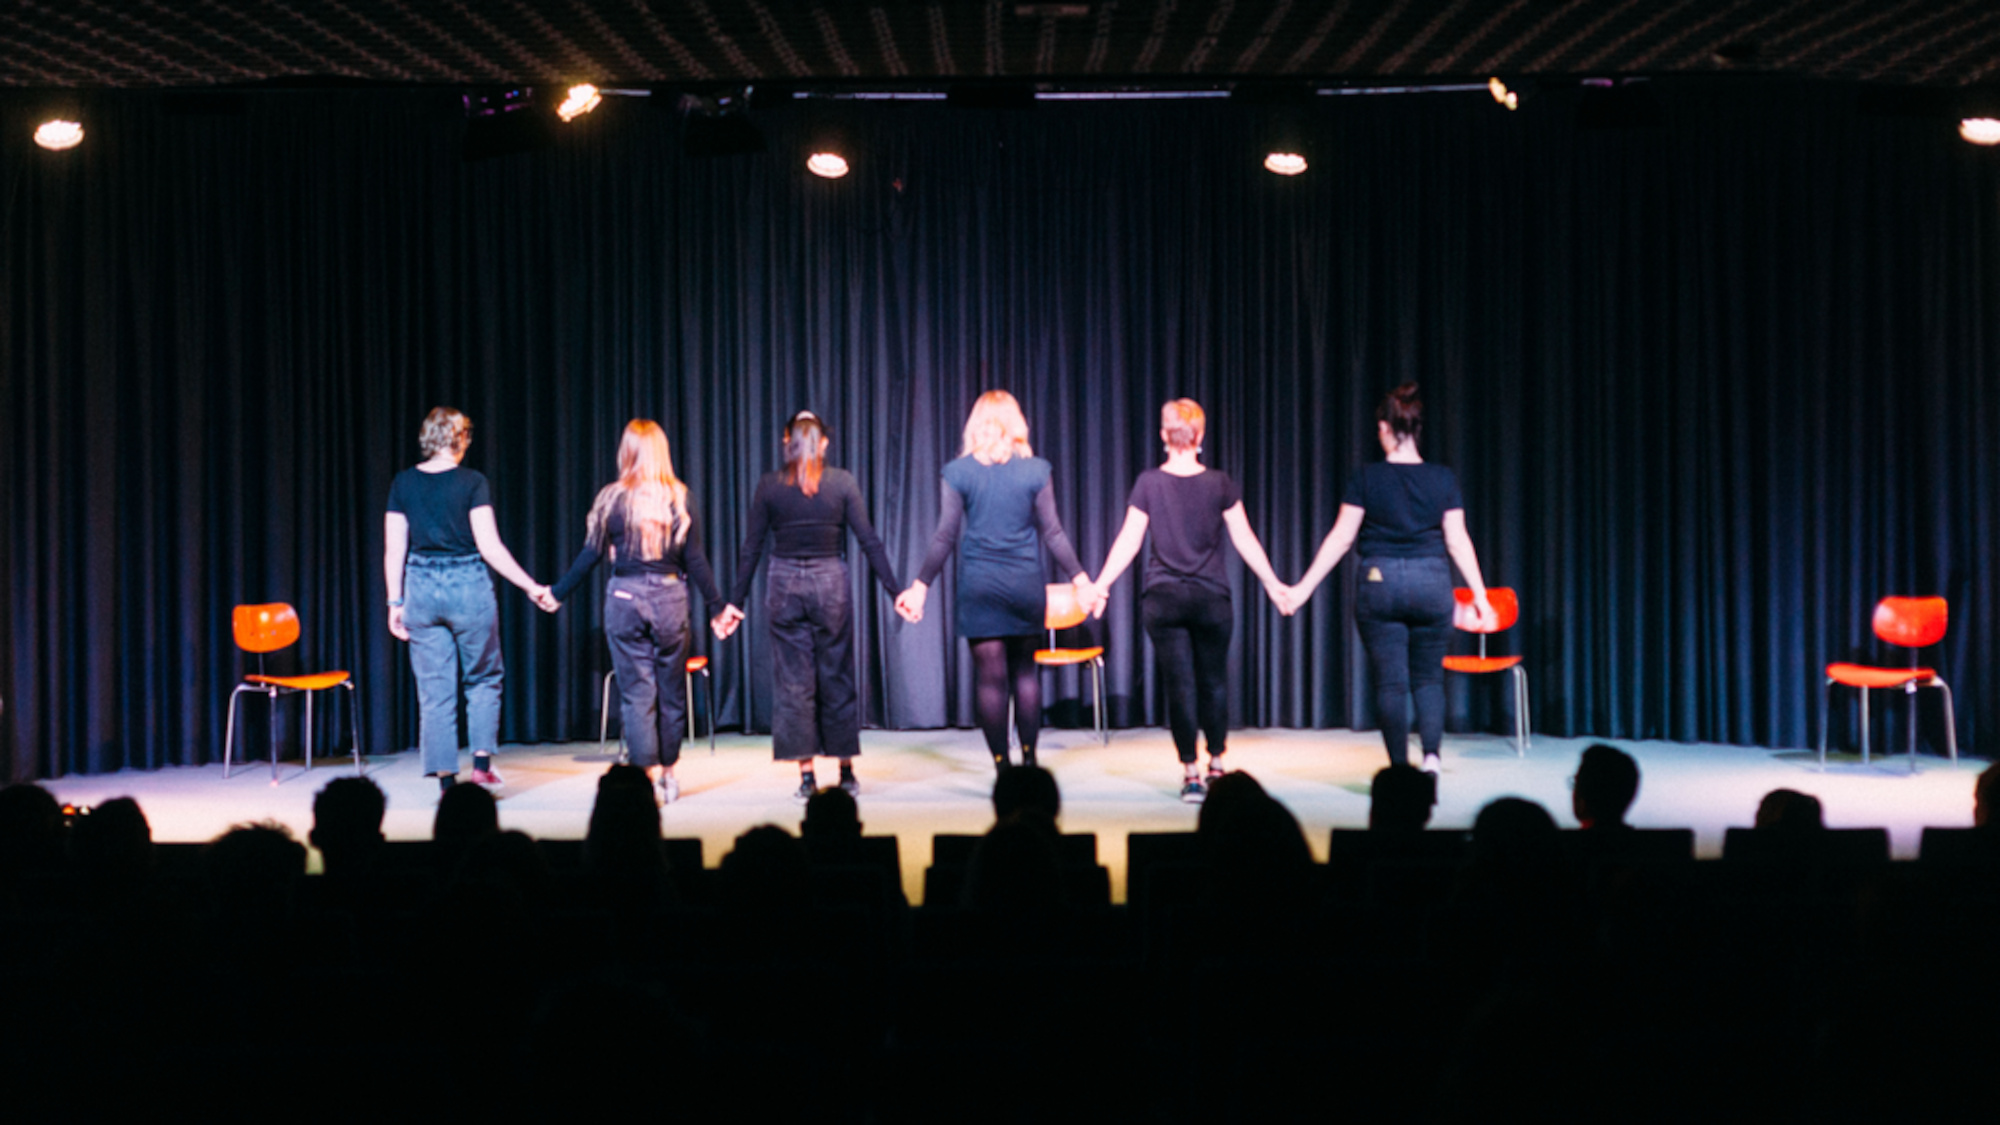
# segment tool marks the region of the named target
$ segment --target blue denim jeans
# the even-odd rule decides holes
[[[614,672],[621,694],[623,728],[631,762],[642,767],[676,764],[680,753],[686,714],[684,666],[690,648],[688,592],[685,585],[676,575],[644,574],[613,577],[608,581],[604,624]]]
[[[1362,559],[1355,610],[1357,626],[1367,652],[1374,686],[1377,717],[1391,764],[1407,764],[1410,703],[1415,700],[1416,723],[1425,755],[1437,753],[1441,744],[1444,710],[1444,671],[1441,663],[1448,646],[1454,602],[1449,559],[1438,557],[1403,559],[1371,557]]]
[[[464,687],[470,750],[488,753],[497,747],[503,671],[494,588],[487,566],[479,556],[440,557],[412,554],[406,564],[404,622],[408,632],[411,662],[417,683],[420,717],[420,744],[425,774],[452,773],[458,771],[459,733],[457,719],[458,689]]]
[[[848,569],[839,557],[795,559],[773,557],[770,563],[767,602],[773,646],[773,755],[778,760],[809,761],[816,755],[847,758],[858,754],[859,713],[853,663],[853,628]]]

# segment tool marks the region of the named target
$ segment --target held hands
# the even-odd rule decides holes
[[[536,585],[527,590],[531,599],[539,608],[548,613],[555,613],[560,607],[561,603],[555,599],[550,588],[544,585]]]
[[[732,604],[727,606],[711,620],[711,627],[718,639],[728,639],[746,618],[745,611]]]
[[[922,621],[927,593],[927,586],[921,582],[913,582],[895,601],[895,609],[905,620],[914,624]]]
[[[1092,582],[1087,575],[1079,575],[1072,583],[1074,594],[1079,605],[1095,618],[1100,618],[1108,602],[1108,591]]]
[[[1265,584],[1267,594],[1281,614],[1285,616],[1292,616],[1310,599],[1310,592],[1286,585],[1273,579]]]

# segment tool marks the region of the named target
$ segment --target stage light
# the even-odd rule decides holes
[[[57,118],[42,123],[34,133],[35,143],[48,150],[59,151],[75,147],[81,143],[84,137],[84,130],[79,122]]]
[[[807,170],[822,178],[837,179],[846,176],[850,170],[848,161],[838,153],[830,151],[815,151],[808,156],[806,163]]]
[[[1296,176],[1306,171],[1309,165],[1305,156],[1299,152],[1273,151],[1264,156],[1263,165],[1268,171],[1285,176]]]
[[[580,84],[569,88],[565,99],[559,106],[557,110],[558,117],[566,123],[595,109],[602,102],[602,95],[596,86],[589,84]]]
[[[1971,143],[1984,146],[2000,145],[2000,119],[1988,117],[1970,117],[1960,120],[1959,131],[1961,138]]]
[[[1510,90],[1504,82],[1496,76],[1489,79],[1488,90],[1496,102],[1511,111],[1518,109],[1519,101],[1518,94]]]
[[[682,94],[673,106],[683,122],[681,142],[683,153],[690,158],[706,158],[763,153],[767,147],[766,139],[749,114],[754,88],[746,87],[712,94]]]

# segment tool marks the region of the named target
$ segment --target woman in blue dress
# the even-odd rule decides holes
[[[1044,546],[1074,583],[1080,605],[1095,606],[1098,596],[1063,530],[1054,508],[1050,463],[1032,454],[1025,417],[1012,394],[994,389],[978,398],[965,425],[962,455],[943,469],[939,526],[917,580],[896,601],[898,612],[913,622],[921,620],[928,588],[955,549],[958,555],[955,625],[971,646],[975,675],[975,717],[998,769],[1009,765],[1006,720],[1009,701],[1013,703],[1024,765],[1034,765],[1041,718],[1040,679],[1033,655],[1045,621],[1047,600],[1042,554]]]

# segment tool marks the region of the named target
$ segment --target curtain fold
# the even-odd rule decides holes
[[[90,140],[71,153],[42,153],[12,126],[0,138],[0,427],[4,427],[0,772],[19,778],[215,761],[230,689],[246,666],[228,631],[233,604],[289,600],[305,627],[285,666],[356,671],[370,751],[415,743],[414,682],[382,612],[381,505],[430,405],[456,405],[476,424],[467,464],[491,477],[501,534],[528,571],[550,581],[570,559],[629,417],[660,419],[725,583],[757,476],[776,467],[779,424],[800,407],[824,414],[898,566],[912,577],[935,525],[937,481],[977,393],[1003,386],[1022,400],[1078,552],[1095,569],[1119,528],[1132,478],[1158,459],[1158,405],[1186,394],[1209,410],[1208,462],[1240,480],[1251,520],[1284,578],[1304,571],[1356,466],[1374,456],[1374,401],[1405,378],[1426,389],[1426,455],[1457,468],[1487,581],[1520,590],[1523,619],[1498,645],[1527,655],[1538,732],[1804,746],[1818,738],[1820,666],[1831,659],[1886,658],[1868,630],[1871,605],[1890,592],[1950,597],[1952,628],[1931,661],[1957,690],[1962,745],[1994,729],[1996,425],[2000,167],[1937,123],[1857,116],[1846,87],[1746,82],[1663,86],[1664,128],[1580,131],[1562,95],[1505,114],[1481,96],[1323,98],[1311,109],[1312,170],[1287,180],[1257,167],[1255,110],[1223,103],[1089,104],[1010,112],[907,105],[833,107],[856,144],[853,175],[818,181],[795,160],[811,122],[802,109],[764,115],[766,156],[685,159],[672,114],[614,99],[538,154],[463,165],[456,99],[433,93],[270,93],[236,116],[184,116],[144,91],[89,96]],[[1231,700],[1237,726],[1373,726],[1346,565],[1303,613],[1285,620],[1237,565]],[[603,650],[600,581],[551,618],[502,588],[506,742],[595,737]],[[854,552],[860,678],[868,723],[904,729],[971,725],[970,661],[950,629],[950,576],[921,626],[902,624]],[[1133,576],[1090,632],[1107,645],[1114,726],[1163,723]],[[722,724],[766,729],[771,685],[759,580],[746,629],[711,652]],[[1453,680],[1453,728],[1503,730],[1507,693]],[[1055,721],[1085,723],[1087,681],[1049,672]],[[253,700],[243,736],[259,757],[273,732]],[[1835,743],[1852,740],[1851,700],[1833,714]],[[296,744],[299,710],[284,707],[275,734]],[[1921,736],[1943,741],[1927,706]]]

